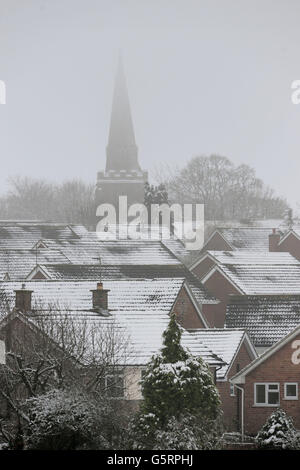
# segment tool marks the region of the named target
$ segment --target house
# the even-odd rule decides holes
[[[300,324],[300,295],[248,295],[246,296],[234,296],[230,297],[227,307],[225,327],[232,328],[241,328],[247,331],[259,355],[289,333]]]
[[[213,231],[206,241],[200,253],[210,250],[215,251],[234,251],[238,250],[249,251],[269,251],[269,241],[268,237],[271,232],[271,228],[259,227],[219,227]]]
[[[227,431],[239,431],[241,426],[239,413],[240,403],[240,398],[230,382],[230,378],[234,375],[241,369],[257,358],[257,354],[253,345],[246,332],[240,329],[207,329],[189,330],[190,334],[201,343],[214,352],[226,363],[216,371],[216,384],[219,391],[222,405],[224,426]]]
[[[0,333],[9,353],[12,342],[11,335],[17,335],[17,339],[22,339],[22,326],[32,329],[39,327],[39,320],[48,320],[56,322],[66,318],[73,321],[79,333],[85,328],[85,335],[89,346],[81,357],[81,361],[84,365],[90,356],[98,353],[98,348],[92,350],[97,342],[97,334],[108,328],[123,343],[118,345],[114,359],[114,365],[123,369],[124,375],[119,379],[122,384],[122,398],[133,401],[142,399],[139,383],[143,369],[153,355],[158,352],[162,345],[162,334],[168,325],[170,313],[184,314],[182,304],[177,302],[181,292],[184,288],[184,279],[175,279],[106,281],[104,290],[103,284],[92,281],[71,282],[65,281],[30,281],[21,287],[20,283],[8,282],[1,285],[2,292],[6,293],[6,301],[9,311],[0,321]],[[187,331],[183,329],[182,344],[189,349],[192,354],[203,359],[209,366],[214,377],[217,369],[225,364],[220,357]]]
[[[37,265],[29,274],[26,279],[29,280],[43,279],[48,280],[74,280],[95,280],[104,279],[109,280],[126,279],[130,280],[139,279],[170,278],[183,278],[186,280],[185,287],[196,306],[201,312],[202,322],[200,326],[198,318],[195,314],[186,315],[184,321],[184,327],[189,328],[208,326],[208,320],[219,301],[205,289],[199,279],[188,270],[185,266],[178,262],[174,264],[121,264],[122,258],[112,261],[108,260],[108,262],[120,262],[116,265],[107,265],[102,263],[97,265],[51,264]],[[180,302],[184,302],[184,296],[182,293]]]
[[[221,301],[214,309],[213,316],[208,320],[211,326],[219,327],[223,327],[225,323],[226,309],[231,296],[262,295],[296,295],[300,294],[300,266],[298,260],[295,260],[291,255],[285,254],[274,253],[261,257],[259,253],[253,254],[249,257],[249,261],[236,258],[223,259],[224,263],[217,262],[201,280],[203,286],[217,298]]]
[[[300,430],[300,404],[299,400],[300,366],[300,328],[299,324],[296,328],[232,377],[230,380],[233,385],[241,395],[241,401],[240,418],[243,425],[243,430],[245,434],[255,435],[261,428],[269,416],[276,408],[281,407],[288,415],[292,417],[296,428]]]
[[[213,231],[206,241],[199,255],[200,256],[207,251],[252,251],[267,252],[269,251],[288,252],[297,259],[300,259],[300,228],[295,225],[292,229],[281,227],[272,229],[268,227],[219,227]]]
[[[189,268],[191,271],[201,279],[214,267],[218,265],[270,265],[268,264],[276,265],[293,264],[298,265],[300,262],[291,255],[292,254],[281,252],[282,253],[246,251],[212,251],[208,250],[199,257]]]

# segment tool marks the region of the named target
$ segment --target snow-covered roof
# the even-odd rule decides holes
[[[286,265],[271,265],[226,265],[218,266],[218,268],[233,284],[237,286],[240,291],[246,295],[277,295],[281,294],[285,295],[292,294],[300,294],[300,265],[296,264]]]
[[[231,328],[241,328],[247,331],[253,343],[257,347],[268,347],[278,341],[296,327],[300,322],[300,295],[280,295],[276,296],[233,296],[230,301],[227,307],[226,318],[226,327]]]
[[[8,274],[9,278],[13,280],[20,280],[25,279],[31,270],[33,269],[37,262],[44,263],[50,263],[54,265],[57,263],[71,263],[68,259],[60,250],[44,248],[39,250],[25,249],[17,249],[19,250],[11,249],[8,250],[0,249],[0,280],[4,279],[4,275]]]
[[[85,231],[83,226],[80,230],[80,226],[74,226],[74,231],[71,225],[66,224],[44,223],[8,223],[6,224],[0,224],[0,248],[6,248],[15,249],[19,248],[28,249],[32,248],[37,241],[42,239],[57,240],[75,240],[80,238],[79,234],[77,234],[77,231]]]
[[[144,265],[151,264],[180,264],[180,261],[159,241],[127,240],[101,241],[97,240],[91,240],[88,238],[83,238],[75,241],[58,240],[53,244],[53,248],[60,249],[69,260],[74,264],[99,264],[99,258],[101,258],[101,264],[105,265],[134,264]]]
[[[265,351],[253,361],[236,374],[230,379],[231,382],[237,384],[244,384],[246,376],[253,370],[263,363],[266,360],[272,356],[283,347],[290,342],[296,337],[300,335],[300,327],[298,324],[297,327],[284,336],[277,342]],[[280,373],[280,366],[277,372]]]
[[[216,230],[227,240],[234,250],[264,251],[269,251],[269,236],[271,233],[271,229],[262,227],[235,227],[231,228],[227,227],[220,227]]]
[[[198,329],[194,330],[189,330],[190,334],[198,341],[205,345],[209,349],[211,350],[226,363],[223,367],[217,370],[217,378],[220,380],[224,379],[230,368],[241,345],[244,340],[249,353],[252,357],[253,360],[257,355],[244,330],[240,329]]]
[[[104,289],[110,289],[109,296],[109,309],[123,311],[146,311],[163,310],[169,312],[184,282],[184,278],[161,278],[159,279],[109,280],[105,281]],[[50,306],[54,308],[59,306],[59,310],[82,311],[92,309],[92,295],[91,290],[96,289],[96,281],[41,281],[38,280],[34,281],[26,281],[26,289],[32,290],[32,308],[40,310],[48,310]],[[11,308],[14,306],[15,296],[14,290],[20,289],[22,284],[20,282],[7,281],[0,283],[0,292],[4,294]]]
[[[234,265],[278,265],[300,265],[300,261],[293,257],[290,253],[286,252],[276,252],[236,251],[214,251],[208,250],[207,254],[215,260],[217,264]]]
[[[84,363],[91,354],[97,353],[97,347],[103,345],[102,338],[112,334],[115,342],[114,364],[143,366],[149,362],[152,356],[160,351],[163,343],[163,333],[167,327],[169,322],[169,316],[167,310],[152,309],[154,310],[128,310],[114,310],[110,316],[101,316],[97,312],[77,311],[69,311],[67,314],[65,310],[38,311],[34,315],[28,314],[22,314],[15,312],[2,318],[0,326],[6,322],[8,317],[12,315],[17,315],[22,319],[36,326],[40,326],[39,318],[44,317],[43,326],[47,318],[52,324],[51,330],[55,332],[55,327],[53,330],[53,322],[57,322],[58,328],[60,318],[65,319],[65,314],[72,322],[72,330],[78,328],[79,334],[83,331],[86,339],[89,343],[84,355],[81,359]],[[219,367],[224,365],[224,361],[202,343],[197,340],[190,334],[186,331],[182,329],[182,345],[186,348],[196,357],[200,357],[208,364],[212,367]],[[100,339],[99,344],[97,340],[99,334]]]
[[[44,264],[40,264],[39,267],[44,274],[48,279],[59,280],[95,280],[104,279],[102,280],[131,279],[138,278],[142,279],[165,278],[172,278],[177,277],[185,278],[189,285],[195,298],[198,303],[218,303],[217,299],[210,294],[204,287],[197,277],[190,272],[183,264],[165,265],[127,265],[123,264],[110,266],[106,265],[82,265],[64,264],[60,265]],[[29,279],[33,278],[30,275]]]

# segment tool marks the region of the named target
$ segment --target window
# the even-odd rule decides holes
[[[123,374],[121,374],[115,373],[117,374],[113,374],[107,375],[105,377],[105,391],[109,397],[114,398],[124,398],[125,394],[124,385],[124,378]]]
[[[235,388],[234,384],[230,383],[230,396],[234,397],[235,395]]]
[[[287,400],[297,400],[298,398],[298,383],[285,383],[284,386],[284,399]]]
[[[275,406],[279,405],[279,383],[256,383],[254,386],[254,402],[256,406]]]

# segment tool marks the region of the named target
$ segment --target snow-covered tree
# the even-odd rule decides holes
[[[156,431],[155,436],[155,449],[160,450],[205,450],[221,448],[222,440],[219,427],[218,425],[214,426],[213,427],[211,422],[197,419],[197,417],[190,415],[185,415],[178,419],[172,417],[168,422],[165,429]]]
[[[184,349],[180,343],[181,337],[181,327],[177,324],[175,315],[172,315],[168,326],[163,335],[164,338],[161,353],[153,357],[144,374],[142,382],[142,391],[144,400],[142,405],[142,409],[145,414],[152,413],[157,417],[162,425],[165,425],[171,417],[178,417],[185,413],[200,414],[208,418],[214,419],[218,416],[220,403],[219,395],[214,383],[213,378],[208,366],[204,363],[202,359],[193,357],[188,351]]]
[[[30,399],[24,404],[29,418],[29,423],[26,429],[25,442],[25,448],[29,449],[56,450],[99,449],[107,449],[114,448],[114,445],[118,439],[120,430],[120,422],[116,420],[116,415],[110,403],[106,399],[98,400],[88,395],[70,390],[52,390],[47,393]]]
[[[281,409],[276,409],[269,417],[266,422],[262,428],[258,433],[256,437],[256,441],[260,447],[271,448],[276,448],[287,449],[294,448],[296,444],[296,431],[294,427],[292,419]]]
[[[220,413],[220,399],[210,370],[201,358],[196,358],[181,346],[181,329],[176,320],[175,315],[172,315],[167,329],[163,335],[163,346],[160,353],[154,356],[148,365],[141,382],[142,386],[143,400],[140,413],[135,420],[132,427],[132,432],[137,448],[155,448],[156,444],[160,439],[158,431],[169,434],[173,420],[183,423],[185,428],[189,427],[189,433],[194,432],[196,428],[202,433],[205,427],[208,434],[214,428]],[[198,424],[191,429],[191,420],[195,420]],[[177,440],[175,435],[169,437],[172,442]],[[196,432],[194,441],[198,443],[198,437]]]

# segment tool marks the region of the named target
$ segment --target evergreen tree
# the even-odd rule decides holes
[[[169,433],[171,420],[181,422],[189,415],[188,421],[196,421],[199,435],[204,432],[208,434],[215,425],[215,420],[220,416],[220,399],[210,370],[201,358],[196,358],[181,346],[181,329],[176,320],[175,315],[172,315],[167,329],[163,335],[163,346],[160,353],[154,356],[148,365],[141,382],[144,401],[141,405],[141,411],[133,425],[133,431],[136,441],[142,442],[141,447],[153,448],[157,445],[156,438],[161,430]],[[171,436],[170,441],[174,442]]]
[[[257,435],[256,437],[256,441],[260,447],[271,448],[277,448],[286,449],[293,448],[296,444],[296,431],[294,427],[292,419],[281,409],[276,409],[269,417],[264,425]]]
[[[165,203],[168,204],[168,194],[166,188],[164,184],[160,184],[157,186],[151,185],[147,182],[145,183],[144,192],[144,202],[147,208],[151,208],[151,204],[161,204]]]

